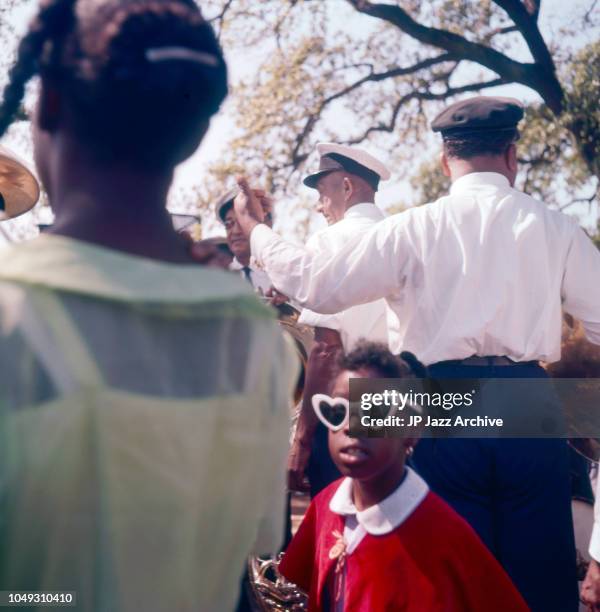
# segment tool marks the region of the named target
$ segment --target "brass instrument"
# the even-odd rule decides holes
[[[304,386],[304,382],[307,363],[314,339],[314,329],[310,326],[298,323],[300,313],[295,307],[288,303],[275,306],[278,312],[278,318],[280,326],[291,335],[294,340],[301,363],[301,372],[296,387],[294,397],[294,404],[297,405],[301,399]]]
[[[263,559],[256,557],[251,557],[248,562],[248,571],[251,588],[251,604],[256,612],[301,612],[307,610],[308,599],[306,594],[280,575],[277,568],[281,555],[274,559]]]
[[[256,612],[299,612],[307,610],[308,597],[295,585],[287,581],[279,573],[277,568],[283,554],[281,554],[274,558],[249,557],[248,562],[248,595],[252,609]],[[300,312],[288,302],[276,306],[280,326],[291,335],[294,340],[301,363],[301,371],[294,394],[294,406],[298,406],[302,397],[306,367],[311,348],[314,340],[314,331],[312,327],[298,323]],[[294,428],[296,414],[293,417]]]
[[[21,159],[4,147],[0,145],[0,220],[16,217],[30,210],[37,203],[40,193],[39,184],[33,173]]]

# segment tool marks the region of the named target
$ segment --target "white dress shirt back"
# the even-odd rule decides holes
[[[268,268],[271,279],[282,292],[295,295],[299,302],[318,312],[332,312],[384,297],[397,316],[397,329],[389,331],[392,351],[410,350],[425,364],[477,355],[482,356],[504,355],[516,361],[541,360],[552,362],[560,358],[562,308],[582,322],[589,340],[600,345],[600,253],[573,218],[549,209],[546,205],[511,187],[505,176],[495,173],[471,173],[455,181],[448,196],[385,219],[358,240],[351,242],[332,258],[318,256],[286,242],[261,224],[251,234],[252,253]]]
[[[361,338],[376,342],[388,343],[387,324],[387,309],[385,300],[381,299],[374,302],[358,305],[334,314],[319,314],[308,309],[303,309],[299,322],[310,326],[327,328],[339,331],[344,351],[349,352]],[[360,203],[349,208],[342,220],[315,233],[307,242],[306,249],[312,253],[333,255],[340,251],[349,241],[364,233],[386,217],[374,203]]]

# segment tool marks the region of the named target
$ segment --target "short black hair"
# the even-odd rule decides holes
[[[405,351],[399,357],[392,354],[386,345],[378,343],[360,340],[350,353],[341,356],[338,363],[338,367],[340,371],[344,370],[355,371],[362,369],[367,369],[379,374],[381,378],[427,378],[427,369],[412,353]]]
[[[509,129],[471,131],[467,132],[458,132],[450,134],[444,134],[443,139],[443,145],[446,155],[451,158],[464,159],[468,159],[479,156],[494,155],[500,155],[504,154],[510,145],[517,141],[519,137],[519,131],[515,128]]]

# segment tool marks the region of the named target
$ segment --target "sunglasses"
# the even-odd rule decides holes
[[[335,432],[341,430],[345,425],[349,418],[349,400],[340,397],[332,398],[325,394],[316,394],[312,396],[312,406],[315,413],[318,418],[330,431]]]
[[[350,404],[348,399],[339,397],[333,398],[325,394],[318,394],[312,395],[312,406],[315,413],[319,420],[332,432],[336,432],[344,428],[349,419],[350,413]],[[371,410],[371,415],[376,417],[383,418],[394,412],[395,406],[384,407],[381,413],[377,414],[378,410]],[[418,414],[422,414],[422,407],[409,403],[408,407]],[[381,428],[371,425],[368,428],[375,431]]]

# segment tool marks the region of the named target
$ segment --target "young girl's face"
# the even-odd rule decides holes
[[[349,425],[347,421],[345,426],[337,432],[329,431],[329,450],[332,458],[342,475],[361,480],[368,480],[379,477],[390,471],[394,473],[403,471],[407,449],[414,445],[414,439],[397,437],[375,438],[357,438],[349,436]],[[349,399],[349,381],[353,378],[378,378],[378,373],[365,369],[354,371],[343,370],[336,378],[331,391],[331,397],[339,397]]]

